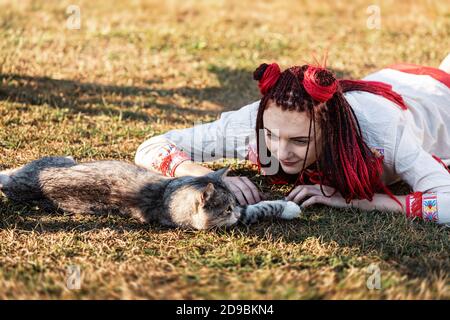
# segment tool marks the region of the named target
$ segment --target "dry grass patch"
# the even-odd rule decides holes
[[[368,1],[339,2],[275,1],[115,1],[109,2],[79,1],[83,27],[79,30],[66,30],[66,8],[71,1],[3,1],[0,6],[0,169],[11,168],[45,155],[66,154],[82,161],[94,159],[120,159],[132,161],[137,147],[144,139],[171,129],[191,126],[194,122],[214,120],[222,111],[236,109],[259,98],[251,73],[260,62],[276,60],[285,66],[310,60],[310,52],[329,48],[330,66],[341,76],[358,78],[385,65],[400,61],[436,66],[447,52],[450,33],[450,6],[442,1],[397,1],[381,3],[382,25],[380,31],[366,28]],[[380,212],[368,213],[319,207],[309,209],[295,222],[268,221],[250,228],[196,232],[166,229],[153,225],[142,226],[131,220],[109,216],[100,217],[49,215],[33,208],[13,204],[1,197],[0,212],[0,298],[58,298],[129,299],[234,298],[257,299],[359,298],[408,299],[449,298],[449,230],[443,227],[427,223],[406,221],[403,217]],[[272,186],[245,164],[232,163],[236,173],[249,175],[271,197],[281,196],[286,189]],[[80,290],[69,290],[66,285],[66,269],[71,264],[81,268],[82,283]],[[368,277],[367,266],[377,264],[381,272],[381,290],[369,290],[366,285]]]

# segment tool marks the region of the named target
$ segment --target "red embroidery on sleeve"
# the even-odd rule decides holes
[[[438,216],[437,193],[429,193],[415,192],[406,196],[406,216],[409,218],[413,218],[417,217],[421,219],[430,221],[434,222],[438,221]]]
[[[163,146],[159,149],[157,154],[153,160],[151,164],[154,170],[160,172],[164,175],[173,177],[176,169],[178,165],[187,160],[190,160],[189,156],[184,152],[180,150],[173,144],[170,144]]]
[[[422,197],[423,193],[421,192],[415,192],[406,196],[406,217],[408,218],[412,218],[417,217],[422,218]]]
[[[433,158],[441,164],[442,164],[447,171],[448,172],[450,173],[450,168],[448,167],[447,166],[442,160],[442,159],[435,155],[432,155]]]
[[[434,222],[438,221],[438,213],[437,198],[437,194],[435,193],[428,193],[430,194],[425,194],[423,195],[422,210],[422,217],[425,221],[426,220]]]

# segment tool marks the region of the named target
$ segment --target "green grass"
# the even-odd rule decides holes
[[[450,6],[442,1],[386,1],[381,4],[381,30],[371,30],[366,27],[368,0],[351,2],[267,1],[148,1],[144,3],[120,1],[104,4],[94,1],[80,1],[82,25],[80,30],[66,30],[66,8],[71,1],[3,1],[0,8],[0,169],[12,168],[44,155],[72,155],[79,161],[98,159],[120,159],[132,161],[137,147],[144,139],[171,129],[191,126],[194,122],[214,120],[223,111],[236,109],[259,98],[257,87],[250,76],[259,63],[277,61],[284,67],[312,60],[311,53],[329,49],[329,66],[341,76],[357,78],[388,64],[402,61],[437,66],[448,50],[450,31]],[[109,216],[96,217],[86,216],[48,215],[34,208],[11,203],[3,197],[0,207],[0,299],[142,298],[169,299],[195,298],[294,299],[326,298],[331,299],[418,299],[449,298],[449,230],[434,224],[408,220],[395,214],[333,209],[321,206],[308,209],[294,222],[268,221],[250,228],[197,232],[167,229],[154,225],[140,225],[133,220]],[[245,164],[233,163],[236,173],[249,175],[262,189],[273,197],[281,196],[286,189],[270,185]],[[66,285],[66,268],[71,265],[79,265],[83,280],[79,290],[69,290]],[[366,285],[370,264],[378,265],[381,272],[381,290],[369,290]],[[397,186],[403,193],[406,186]]]

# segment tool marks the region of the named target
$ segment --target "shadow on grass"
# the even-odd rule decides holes
[[[447,275],[450,268],[450,261],[448,255],[450,248],[448,228],[431,223],[416,221],[408,221],[403,217],[396,214],[377,212],[364,212],[356,210],[341,210],[319,206],[306,209],[301,218],[291,221],[270,220],[253,225],[248,228],[241,226],[235,228],[242,236],[256,237],[262,240],[267,241],[301,244],[310,238],[316,238],[325,244],[333,242],[337,244],[338,248],[349,248],[357,251],[351,255],[374,257],[389,264],[403,274],[413,278],[430,279],[436,275]],[[154,223],[148,224],[142,224],[130,218],[109,215],[93,215],[69,217],[61,214],[51,214],[34,210],[29,207],[5,202],[0,209],[0,229],[13,229],[21,231],[32,231],[38,233],[100,231],[104,229],[110,229],[120,234],[131,231],[159,233],[170,232],[174,230]],[[229,234],[229,230],[221,229],[214,232]],[[345,268],[350,266],[341,265],[337,268]]]
[[[340,247],[355,249],[362,255],[375,256],[387,262],[393,263],[398,270],[409,276],[423,278],[429,278],[431,274],[447,275],[450,268],[450,228],[430,222],[406,219],[402,214],[375,211],[367,212],[355,209],[344,210],[318,205],[306,209],[301,218],[295,221],[265,222],[249,229],[250,234],[264,239],[279,240],[288,243],[302,243],[309,238],[317,238],[326,243],[334,242]],[[396,195],[404,195],[412,192],[406,183],[400,182],[390,186],[390,190]],[[277,191],[278,198],[284,196],[284,192]],[[262,184],[267,186],[266,181]]]
[[[287,243],[301,243],[311,237],[320,239],[324,243],[335,242],[340,247],[345,247],[357,250],[361,255],[374,256],[391,264],[402,273],[413,277],[428,278],[432,275],[447,275],[450,268],[450,260],[448,254],[450,247],[449,237],[450,229],[433,223],[420,221],[409,221],[402,216],[397,214],[378,212],[365,212],[357,210],[342,210],[330,208],[323,206],[314,206],[305,210],[301,219],[294,222],[264,223],[248,230],[251,235],[266,239],[281,240]]]
[[[16,74],[0,74],[0,100],[7,100],[27,105],[46,105],[56,108],[69,108],[71,113],[82,113],[88,115],[107,114],[133,120],[147,121],[151,120],[148,114],[141,110],[150,109],[157,109],[169,113],[177,113],[183,115],[215,115],[219,112],[234,110],[260,99],[256,82],[252,80],[252,72],[244,69],[233,69],[212,65],[207,68],[210,73],[215,75],[219,83],[219,86],[211,86],[204,88],[184,87],[172,89],[163,89],[154,87],[164,81],[160,79],[152,79],[145,81],[150,87],[108,85],[93,83],[84,83],[74,80],[60,80],[47,77],[31,76]],[[177,95],[181,96],[192,105],[198,104],[202,101],[207,101],[223,107],[216,111],[210,111],[197,108],[157,102],[158,97],[172,97]],[[342,70],[333,70],[338,77],[347,77],[348,73]],[[129,110],[133,107],[138,107],[141,111]]]
[[[403,273],[413,277],[428,278],[433,274],[447,274],[450,269],[450,260],[447,254],[450,250],[449,229],[435,224],[416,221],[408,221],[400,215],[376,212],[371,213],[327,208],[318,206],[306,210],[302,218],[291,222],[265,222],[243,230],[246,234],[264,239],[282,240],[287,243],[301,243],[312,237],[320,239],[324,242],[335,242],[341,247],[348,247],[358,250],[361,255],[375,256],[387,262],[392,263]],[[223,106],[224,110],[238,107],[256,99],[250,73],[244,70],[231,70],[214,66],[209,69],[212,73],[216,74],[221,86],[201,89],[187,87],[167,90],[130,86],[114,86],[91,83],[82,83],[70,80],[58,80],[42,77],[33,77],[7,74],[0,75],[0,100],[9,100],[26,104],[40,105],[47,104],[55,108],[68,107],[75,113],[97,114],[104,113],[118,114],[117,106],[128,108],[138,105],[143,108],[158,108],[163,110],[183,113],[202,114],[210,113],[204,110],[184,108],[174,105],[155,103],[155,97],[159,96],[180,95],[186,98],[211,101]],[[142,231],[149,230],[162,232],[168,229],[155,225],[142,225],[130,219],[110,217],[93,217],[79,221],[56,215],[33,213],[30,220],[21,218],[19,207],[0,207],[1,216],[0,229],[15,227],[24,230],[40,232],[51,232],[77,230],[84,231],[108,228],[121,232],[129,230]],[[146,121],[149,117],[143,112],[129,111],[124,117]],[[118,99],[108,102],[104,96],[116,95]],[[146,82],[152,87],[159,79],[153,79]],[[334,70],[340,76],[346,76],[345,71]],[[145,102],[135,104],[134,99]]]
[[[208,69],[217,76],[220,85],[203,88],[184,87],[172,89],[161,89],[153,88],[154,85],[163,82],[155,78],[146,82],[150,87],[105,85],[94,83],[84,83],[73,80],[61,80],[43,77],[14,74],[0,74],[0,100],[7,100],[28,105],[46,105],[56,108],[69,108],[71,113],[81,113],[89,115],[108,114],[115,116],[121,114],[122,118],[145,121],[149,121],[150,117],[144,112],[129,109],[139,106],[139,110],[150,109],[158,109],[165,112],[198,115],[215,115],[218,111],[210,111],[197,108],[157,102],[157,98],[177,95],[181,96],[191,104],[199,103],[199,101],[209,101],[222,107],[220,111],[237,109],[258,99],[256,86],[251,79],[251,74],[245,70],[236,70],[225,68],[221,68],[213,66]]]
[[[0,202],[0,229],[13,229],[23,231],[31,231],[39,233],[48,233],[66,231],[78,231],[82,232],[96,230],[107,229],[111,229],[120,233],[128,231],[165,230],[171,229],[152,223],[148,224],[143,224],[131,218],[118,215],[99,214],[97,215],[77,215],[65,214],[61,212],[48,212],[29,205],[18,204],[4,199],[3,203]]]

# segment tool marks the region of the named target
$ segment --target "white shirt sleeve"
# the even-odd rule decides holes
[[[433,196],[436,200],[435,207],[425,208],[425,199],[423,206],[423,218],[436,221],[442,224],[450,224],[450,172],[430,154],[423,149],[407,122],[399,125],[397,135],[394,158],[394,170],[403,180],[410,185],[414,192],[421,192],[426,196]],[[427,212],[433,214],[427,216]]]
[[[256,101],[237,110],[222,113],[219,119],[210,123],[198,124],[190,128],[173,130],[161,135],[153,137],[145,141],[139,146],[135,156],[135,163],[146,168],[152,169],[167,175],[173,175],[176,165],[185,160],[191,160],[197,162],[204,162],[211,161],[223,158],[230,158],[245,159],[248,154],[248,145],[254,141],[256,136],[254,131],[257,111],[260,101]]]

